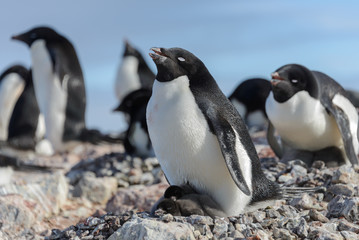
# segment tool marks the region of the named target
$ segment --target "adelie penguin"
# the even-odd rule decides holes
[[[182,185],[189,184],[197,193],[207,195],[217,203],[226,216],[232,216],[261,207],[264,202],[280,198],[280,191],[277,184],[267,179],[261,169],[261,165],[254,146],[245,125],[236,109],[222,92],[202,61],[190,52],[180,48],[152,48],[153,53],[149,53],[157,67],[158,72],[153,86],[152,95],[147,107],[147,125],[154,150],[166,177],[171,185]]]
[[[272,91],[269,95],[266,102],[266,112],[271,123],[270,127],[274,127],[280,136],[282,143],[281,147],[273,136],[269,136],[268,141],[278,156],[282,158],[282,162],[300,158],[310,166],[314,160],[322,160],[326,162],[328,166],[333,166],[345,163],[358,164],[358,150],[359,146],[357,133],[358,129],[358,114],[356,109],[347,97],[346,91],[334,80],[325,74],[317,71],[312,71],[303,66],[295,64],[288,64],[275,71],[272,75]]]
[[[130,93],[125,97],[121,103],[114,111],[119,111],[125,113],[129,118],[129,123],[124,140],[124,146],[126,152],[132,155],[141,157],[145,158],[154,156],[154,154],[148,131],[146,119],[146,110],[148,102],[151,96],[151,90],[147,89],[139,89]]]
[[[12,37],[12,39],[21,41],[25,43],[30,47],[32,62],[32,73],[34,84],[36,97],[39,105],[40,111],[44,114],[46,130],[46,137],[51,143],[55,151],[65,151],[73,142],[84,141],[95,143],[102,141],[111,141],[110,137],[103,135],[96,130],[87,130],[85,122],[85,118],[86,98],[84,80],[82,70],[75,50],[72,44],[69,40],[52,29],[48,27],[36,27],[26,32]]]
[[[1,101],[0,109],[2,110],[1,116],[7,120],[3,122],[2,126],[7,126],[7,128],[2,128],[1,131],[7,137],[2,139],[0,145],[1,151],[17,155],[15,150],[32,151],[44,155],[48,155],[52,154],[52,148],[50,143],[44,139],[45,130],[45,126],[43,117],[40,113],[34,91],[31,72],[22,65],[13,65],[4,71],[0,77],[4,82],[0,91],[5,91],[4,95],[0,95],[0,98],[7,101]],[[21,93],[19,97],[17,97],[19,90]],[[9,110],[12,110],[10,114]]]
[[[5,70],[0,76],[0,141],[6,141],[8,137],[8,130],[10,121],[15,105],[17,102],[25,87],[28,77],[29,72],[26,68],[20,65],[13,65]]]
[[[269,81],[265,79],[259,78],[252,78],[241,82],[238,86],[232,93],[229,97],[229,99],[235,107],[249,128],[250,127],[262,128],[266,127],[267,121],[267,116],[265,110],[265,103],[268,96],[271,90],[271,85]]]
[[[135,48],[126,40],[125,43],[125,49],[123,55],[122,60],[118,69],[115,84],[115,91],[118,100],[120,104],[124,98],[130,93],[136,90],[141,89],[151,89],[155,78],[154,74],[147,64],[141,53]]]

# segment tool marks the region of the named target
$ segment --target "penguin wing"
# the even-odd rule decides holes
[[[268,118],[268,122],[267,135],[266,135],[268,143],[277,157],[280,158],[282,158],[283,154],[283,150],[281,146],[278,142],[275,136],[275,129],[273,125]]]
[[[325,107],[332,115],[334,117],[337,124],[342,137],[346,154],[352,165],[357,164],[359,164],[354,143],[358,141],[357,136],[353,136],[352,132],[350,128],[353,124],[353,120],[351,118],[352,113],[348,113],[344,107],[343,106],[339,106],[335,101],[323,101],[323,104]],[[357,124],[358,122],[358,117],[356,117],[355,124],[357,130],[358,126]],[[354,106],[353,109],[355,110]],[[331,99],[334,100],[336,99]],[[349,104],[349,99],[348,102]]]
[[[231,113],[232,111],[228,112],[226,104],[221,109],[221,111],[216,110],[216,108],[207,104],[203,109],[205,109],[205,114],[207,117],[207,121],[211,130],[216,136],[218,140],[220,147],[228,169],[234,181],[241,191],[247,195],[251,194],[249,187],[245,180],[241,170],[240,163],[236,149],[236,141],[237,139],[240,143],[242,139],[249,139],[249,133],[247,137],[242,135],[243,131],[238,131],[239,126],[245,127],[239,116],[233,115]],[[224,112],[225,115],[229,114],[230,116],[224,116]],[[234,108],[230,103],[229,106]]]
[[[347,97],[346,91],[336,82],[328,76],[320,72],[313,71],[314,74],[321,87],[321,94],[320,101],[329,113],[334,117],[337,124],[342,137],[346,154],[348,158],[353,165],[359,163],[357,155],[358,147],[358,139],[357,135],[358,127],[358,114],[356,109]]]

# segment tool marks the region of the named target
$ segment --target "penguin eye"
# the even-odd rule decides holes
[[[187,61],[182,57],[178,57],[177,59],[182,62]]]
[[[294,79],[292,79],[291,82],[294,83],[298,83],[298,80]]]
[[[35,33],[31,33],[30,36],[31,39],[36,39],[37,38],[37,34]]]

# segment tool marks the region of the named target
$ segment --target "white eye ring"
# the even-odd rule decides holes
[[[178,57],[178,60],[182,62],[186,60],[182,57]]]
[[[294,83],[298,83],[298,80],[294,79],[292,79],[291,82]]]

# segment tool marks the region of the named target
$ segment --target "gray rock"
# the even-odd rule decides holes
[[[298,177],[302,177],[306,175],[307,173],[307,169],[305,167],[298,165],[294,165],[291,171],[292,176],[298,178]]]
[[[266,213],[262,211],[256,211],[250,214],[254,217],[253,218],[254,222],[259,222],[259,223],[263,221],[266,217]]]
[[[235,231],[231,232],[230,237],[237,239],[236,238],[238,239],[239,238],[245,238],[245,236],[239,231],[237,230],[233,230]]]
[[[350,221],[355,221],[359,220],[359,212],[358,208],[359,202],[359,198],[350,198],[339,196],[337,196],[331,200],[328,205],[328,210],[327,217],[337,217],[335,218],[344,217]]]
[[[343,240],[343,238],[341,234],[340,233],[336,233],[330,232],[322,228],[314,229],[311,228],[310,233],[309,231],[308,238],[310,239],[327,240]]]
[[[65,203],[66,205],[68,192],[69,187],[66,179],[61,172],[56,172],[50,175],[47,175],[39,180],[25,184],[9,184],[5,186],[0,186],[0,195],[9,195],[14,194],[21,195],[24,199],[38,203],[41,208],[44,216],[47,217],[53,214],[58,214]]]
[[[334,195],[334,196],[339,195],[347,196],[349,197],[353,196],[354,192],[354,188],[347,184],[335,184],[337,185],[333,185],[328,188],[328,192]]]
[[[146,172],[144,173],[143,173],[140,179],[141,184],[148,185],[150,185],[154,183],[155,179],[151,172]]]
[[[283,205],[281,206],[276,210],[280,213],[280,214],[286,217],[293,218],[297,216],[298,214],[298,210],[292,206],[288,205]]]
[[[277,227],[273,228],[273,237],[277,239],[289,240],[296,239],[296,237],[290,233],[287,229],[285,229],[275,228]]]
[[[190,224],[186,223],[182,223],[174,222],[164,223],[159,221],[155,221],[148,219],[134,218],[127,222],[118,230],[107,239],[110,240],[120,240],[124,239],[128,240],[147,239],[185,239],[194,240],[193,228]]]
[[[219,239],[222,238],[227,237],[228,225],[228,221],[225,220],[227,219],[221,218],[216,217],[214,221],[214,227],[212,232],[213,232],[214,237],[219,238]]]
[[[301,218],[299,223],[300,224],[296,226],[298,227],[295,227],[293,231],[300,237],[302,238],[306,238],[308,235],[309,226],[308,225],[305,219],[303,218]]]
[[[315,221],[319,221],[325,223],[329,222],[329,219],[326,217],[321,213],[314,209],[311,209],[309,212],[309,216]]]
[[[84,175],[76,185],[72,193],[73,197],[84,197],[95,203],[106,203],[111,197],[117,188],[117,179],[113,177],[108,177],[96,178],[95,173],[89,172]]]
[[[186,221],[192,224],[211,225],[209,226],[214,225],[214,219],[209,216],[192,215],[188,217],[187,216]]]
[[[348,231],[353,232],[357,234],[359,234],[359,225],[352,223],[351,223],[344,219],[340,219],[342,220],[338,221],[338,230],[341,231]]]
[[[19,230],[30,228],[34,224],[37,219],[37,221],[41,220],[43,216],[37,216],[41,219],[38,220],[33,212],[33,211],[37,209],[31,209],[30,207],[34,208],[37,204],[35,202],[31,202],[27,200],[20,196],[6,196],[0,198],[0,216],[1,230],[6,232],[10,231],[11,232],[19,232]]]
[[[106,212],[112,212],[118,214],[131,210],[136,209],[140,211],[150,211],[152,207],[155,203],[163,194],[165,190],[168,186],[168,184],[157,184],[149,186],[139,185],[134,185],[127,188],[122,188],[118,189],[114,196],[107,202],[106,207]]]
[[[285,173],[287,174],[280,175],[278,179],[279,184],[280,183],[284,183],[286,185],[293,184],[295,182],[295,178],[289,173]]]
[[[161,216],[160,219],[165,222],[170,222],[174,220],[174,217],[170,214],[165,214]]]
[[[340,233],[344,238],[345,240],[349,240],[358,239],[358,234],[348,231],[341,231]]]
[[[281,214],[277,211],[273,209],[267,209],[265,210],[266,212],[266,216],[269,218],[280,218],[281,216]]]
[[[351,182],[359,182],[359,176],[352,167],[353,166],[348,165],[344,165],[334,171],[332,181],[334,183],[341,183],[345,184]]]
[[[314,197],[310,196],[306,193],[304,193],[304,194],[297,198],[292,199],[289,203],[290,205],[300,209],[315,209],[322,210],[323,208],[316,200]]]

